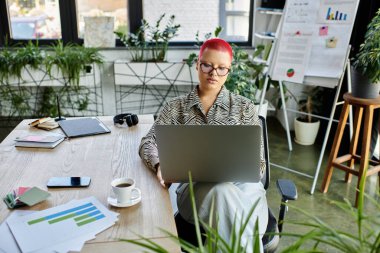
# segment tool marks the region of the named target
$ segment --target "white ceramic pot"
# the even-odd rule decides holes
[[[295,138],[295,142],[302,145],[313,145],[315,141],[319,129],[320,123],[320,121],[313,122],[309,123],[310,122],[305,122],[299,121],[296,117],[294,120]]]

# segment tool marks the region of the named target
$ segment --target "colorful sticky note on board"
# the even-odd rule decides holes
[[[328,26],[321,26],[319,29],[319,35],[322,36],[327,36],[328,34]]]
[[[326,40],[326,47],[329,48],[336,48],[338,40],[336,37],[332,37],[327,39]]]
[[[33,187],[27,191],[22,195],[19,198],[20,201],[28,205],[28,206],[32,206],[42,201],[47,199],[50,195],[50,193],[46,191],[42,190],[37,187]]]

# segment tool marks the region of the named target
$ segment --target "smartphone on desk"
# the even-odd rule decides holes
[[[71,187],[75,187],[73,188],[80,187],[87,187],[90,185],[91,179],[90,177],[53,177],[48,180],[47,185],[48,188],[52,188]]]

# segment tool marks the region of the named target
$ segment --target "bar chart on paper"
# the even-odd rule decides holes
[[[83,246],[85,241],[95,238],[96,234],[112,226],[118,219],[118,214],[109,210],[93,196],[82,200],[74,200],[62,205],[54,207],[28,215],[17,217],[11,217],[6,221],[9,227],[22,252],[32,252],[37,250],[44,249],[48,252],[55,251],[61,252],[58,248],[62,247],[66,248],[65,252],[69,251],[79,244]]]
[[[33,225],[42,222],[47,222],[47,224],[52,224],[70,219],[75,221],[76,225],[79,226],[85,225],[100,219],[105,218],[105,215],[100,212],[93,203],[86,203],[86,204],[59,212],[52,214],[39,218],[31,220],[26,223],[29,225]]]

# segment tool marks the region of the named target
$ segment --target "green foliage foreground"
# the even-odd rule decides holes
[[[282,233],[282,236],[290,236],[298,238],[293,244],[286,248],[283,252],[324,252],[321,247],[333,249],[337,252],[354,253],[380,253],[380,205],[376,199],[364,193],[366,178],[366,168],[360,181],[358,201],[358,208],[353,208],[351,204],[346,198],[344,202],[332,201],[342,212],[334,215],[347,215],[353,219],[345,221],[357,225],[357,231],[346,231],[338,229],[331,225],[301,209],[293,207],[299,212],[305,215],[310,220],[306,222],[291,222],[299,226],[310,228],[309,232],[305,234],[293,233]],[[366,214],[364,211],[364,198],[377,208],[377,212]]]
[[[236,231],[236,233],[232,233],[228,241],[224,239],[219,235],[218,226],[213,226],[213,222],[218,223],[218,217],[213,218],[214,210],[214,201],[212,201],[209,220],[208,223],[201,221],[198,216],[195,202],[193,186],[191,175],[189,172],[189,183],[192,208],[194,216],[194,223],[196,230],[197,239],[198,245],[194,245],[181,239],[167,231],[161,230],[166,234],[185,250],[190,253],[232,252],[238,253],[241,252],[246,252],[246,245],[241,245],[241,241],[243,233],[246,229],[249,221],[258,203],[259,202],[255,202],[245,219],[243,217],[239,224],[235,215],[232,231]],[[140,236],[141,241],[139,240],[131,240],[121,239],[123,241],[138,245],[153,252],[162,253],[170,252],[163,247],[149,239]],[[256,220],[253,238],[253,252],[260,252],[260,237],[258,231],[258,220]],[[205,231],[206,242],[203,246],[200,227],[202,225]]]
[[[344,212],[334,214],[341,215],[347,214],[354,219],[346,221],[357,225],[357,232],[340,230],[336,228],[304,210],[291,206],[294,210],[307,217],[308,222],[288,222],[304,228],[310,229],[308,233],[286,232],[279,233],[283,236],[295,237],[295,241],[289,246],[282,250],[282,252],[326,252],[325,247],[329,248],[329,251],[352,253],[357,252],[380,253],[380,205],[377,200],[364,194],[366,176],[363,176],[360,185],[358,209],[353,208],[351,204],[347,199],[345,202],[331,202]],[[253,205],[245,220],[238,224],[235,219],[233,226],[233,230],[238,232],[232,235],[229,241],[224,240],[219,236],[218,227],[212,228],[212,214],[207,225],[199,220],[195,203],[191,177],[189,185],[197,237],[198,241],[198,245],[193,245],[166,231],[162,230],[175,242],[185,250],[192,253],[205,252],[247,252],[245,247],[240,244],[242,235],[251,216],[257,204]],[[140,236],[140,240],[128,240],[122,239],[122,241],[138,245],[153,252],[165,253],[170,251],[149,239]],[[256,220],[253,241],[253,252],[260,252],[260,238],[258,232],[258,224]],[[377,208],[378,212],[367,214],[364,213],[364,197],[369,201]],[[206,242],[203,246],[201,238],[200,225],[205,229]],[[210,214],[214,213],[212,204]]]

